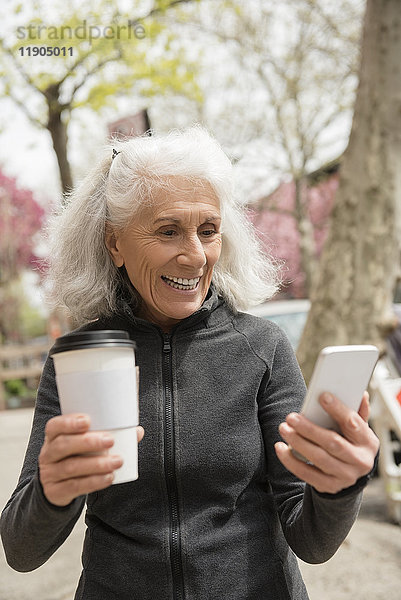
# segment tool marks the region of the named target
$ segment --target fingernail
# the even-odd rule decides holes
[[[102,442],[105,444],[109,445],[113,445],[114,444],[114,440],[113,437],[107,434],[103,434],[101,438]]]
[[[294,425],[299,423],[300,421],[300,416],[296,413],[292,413],[287,416],[287,421],[290,425],[292,424]]]
[[[334,399],[334,397],[330,394],[326,392],[321,396],[321,400],[324,404],[328,405],[332,403]]]
[[[288,434],[291,430],[287,423],[284,422],[279,425],[279,430],[280,434],[286,436],[284,435]]]
[[[75,420],[76,425],[78,428],[82,428],[88,426],[90,422],[88,417],[83,415],[79,415],[81,416],[76,417],[76,422]]]
[[[288,448],[288,446],[283,442],[278,442],[274,444],[275,451],[277,456],[278,456],[285,452]]]
[[[114,456],[111,458],[111,462],[113,469],[120,468],[118,467],[122,466],[122,458],[119,456]]]

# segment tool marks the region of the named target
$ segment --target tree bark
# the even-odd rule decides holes
[[[62,122],[61,113],[56,113],[52,115],[49,115],[48,128],[52,138],[53,147],[57,158],[63,195],[64,195],[72,189],[73,183],[71,171],[67,155],[67,130],[66,125]]]
[[[341,168],[339,188],[331,218],[330,230],[320,261],[319,275],[311,296],[312,305],[298,350],[298,358],[306,380],[310,378],[315,360],[320,349],[326,345],[372,343],[384,348],[383,341],[392,317],[391,305],[398,271],[401,203],[401,62],[401,20],[399,0],[368,0],[365,16],[359,84],[350,139]]]
[[[305,294],[309,297],[316,278],[316,268],[317,262],[316,245],[314,237],[314,232],[313,225],[308,214],[308,208],[306,183],[303,178],[295,178],[295,214],[296,224],[299,235],[299,245],[301,270],[305,278],[304,285]]]
[[[73,186],[73,181],[68,156],[67,145],[68,141],[67,132],[67,126],[63,119],[63,113],[69,109],[69,105],[63,105],[60,101],[60,84],[51,84],[44,92],[45,97],[48,105],[48,117],[47,128],[51,136],[54,150],[57,158],[58,163],[63,196],[71,190]]]

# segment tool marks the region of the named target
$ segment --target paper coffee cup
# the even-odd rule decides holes
[[[99,330],[89,332],[71,333],[57,339],[49,354],[54,361],[59,399],[62,414],[79,412],[88,414],[91,421],[90,430],[109,431],[115,440],[112,453],[121,455],[125,464],[116,472],[114,483],[133,480],[138,478],[136,426],[139,422],[139,418],[135,361],[135,342],[130,339],[127,332],[118,330]]]
[[[138,478],[138,454],[137,431],[137,427],[133,427],[125,429],[108,430],[106,431],[114,438],[114,444],[109,453],[121,456],[124,461],[122,466],[114,471],[114,477],[113,484],[123,483],[135,480]]]

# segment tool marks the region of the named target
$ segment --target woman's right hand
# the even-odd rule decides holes
[[[123,464],[122,458],[116,455],[108,454],[108,450],[113,446],[114,440],[109,434],[97,431],[89,431],[90,421],[88,415],[78,414],[70,414],[55,417],[49,420],[46,425],[44,442],[39,457],[39,467],[40,479],[46,498],[53,504],[59,506],[65,506],[79,496],[103,489],[111,485],[114,477],[113,472]],[[143,438],[144,430],[140,425],[137,429],[138,442]],[[102,453],[93,456],[83,455],[91,452]]]

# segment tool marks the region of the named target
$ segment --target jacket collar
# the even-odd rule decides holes
[[[208,326],[207,322],[216,309],[225,304],[224,300],[217,293],[213,284],[211,284],[206,297],[202,305],[197,311],[174,326],[171,333],[180,330],[197,329]],[[137,306],[137,302],[133,295],[131,290],[126,287],[121,292],[119,300],[118,313],[131,321],[138,327],[142,329],[146,329],[153,328],[160,329],[158,326],[136,315]]]

